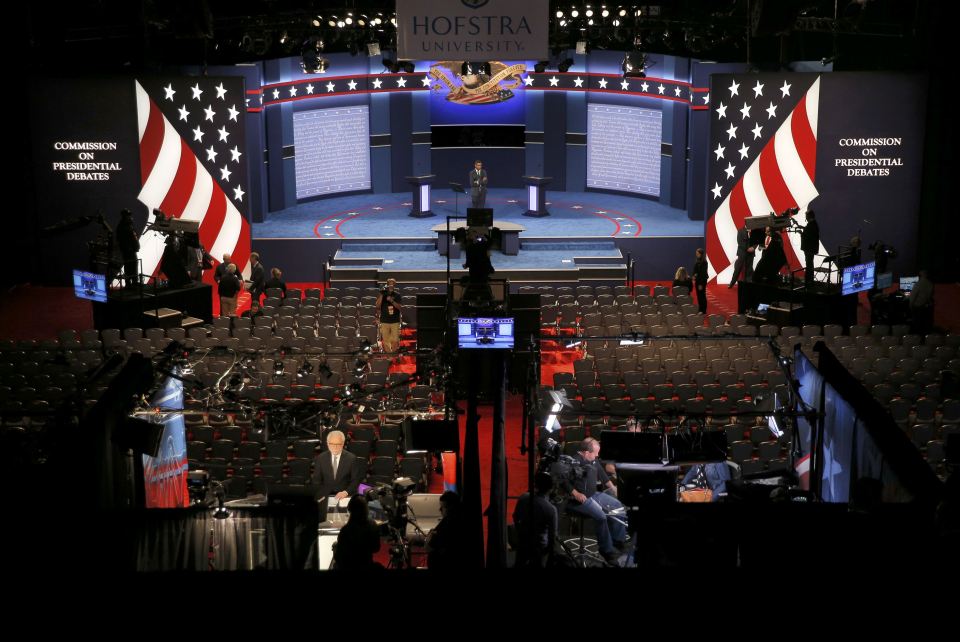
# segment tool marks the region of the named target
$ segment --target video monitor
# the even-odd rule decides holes
[[[73,274],[74,291],[77,298],[87,299],[93,301],[105,303],[107,300],[107,282],[106,275],[88,272],[74,269]]]
[[[920,277],[916,276],[910,277],[900,277],[899,282],[899,289],[904,292],[911,292],[918,281]]]
[[[843,268],[841,286],[843,295],[853,294],[872,289],[875,285],[875,262],[872,261],[867,263],[846,267]]]
[[[458,348],[463,349],[512,349],[514,345],[514,318],[507,318],[462,317],[457,319],[457,326]]]

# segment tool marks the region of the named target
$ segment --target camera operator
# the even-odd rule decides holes
[[[425,541],[425,547],[427,554],[428,568],[444,570],[464,568],[463,544],[464,540],[460,496],[454,491],[445,491],[440,498],[440,504],[441,520],[428,534]]]
[[[801,249],[804,255],[805,263],[805,283],[808,285],[813,283],[814,279],[814,257],[818,253],[820,244],[820,233],[818,224],[816,220],[815,213],[812,209],[808,209],[806,213],[807,224],[803,229],[801,233]]]
[[[341,570],[369,570],[378,566],[373,560],[373,556],[381,549],[381,542],[379,529],[376,523],[369,518],[367,500],[361,495],[353,495],[348,504],[349,518],[347,524],[340,530],[337,540],[334,554],[335,568]]]
[[[592,518],[595,523],[599,552],[608,563],[615,564],[618,557],[617,549],[624,550],[626,546],[626,530],[624,524],[614,516],[607,513],[623,508],[623,504],[616,498],[616,488],[602,467],[598,459],[600,448],[599,442],[593,438],[586,438],[581,442],[575,458],[572,478],[557,479],[562,489],[570,493],[566,506],[567,510]],[[601,484],[606,488],[603,492],[597,490]]]
[[[388,278],[385,286],[380,292],[376,304],[379,309],[380,332],[384,352],[395,353],[398,349],[399,345],[401,322],[401,311],[402,307],[399,302],[400,296],[395,290],[396,279]]]
[[[542,568],[548,565],[554,548],[558,526],[558,514],[556,506],[550,502],[548,496],[553,487],[553,480],[547,472],[538,472],[535,477],[535,494],[525,493],[518,499],[513,515],[514,523],[517,529],[518,545],[515,567],[527,567]]]

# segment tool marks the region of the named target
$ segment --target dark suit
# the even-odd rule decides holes
[[[737,257],[734,266],[729,287],[732,287],[740,278],[742,271],[744,280],[750,280],[753,274],[753,270],[754,252],[748,251],[752,245],[749,231],[744,226],[739,229],[737,233]]]
[[[708,278],[708,267],[706,257],[696,260],[693,269],[693,279],[695,287],[698,305],[700,313],[706,314],[707,308],[707,300],[706,289]]]
[[[341,454],[336,476],[334,477],[332,466],[332,457],[330,451],[325,451],[315,458],[312,481],[318,488],[318,496],[333,495],[345,490],[349,495],[355,495],[365,472],[360,470],[360,463],[356,456],[344,449]]]
[[[257,264],[251,267],[250,281],[251,285],[249,289],[251,295],[251,299],[260,302],[260,295],[264,293],[266,280],[264,268],[262,262],[258,262]]]
[[[468,181],[471,187],[471,195],[474,208],[481,208],[485,207],[485,201],[487,190],[487,174],[486,170],[482,169],[478,171],[475,169],[470,172],[468,177]]]
[[[819,250],[820,236],[818,223],[814,220],[810,220],[804,228],[801,234],[801,249],[805,258],[805,281],[809,283],[813,282],[814,272],[814,257]]]

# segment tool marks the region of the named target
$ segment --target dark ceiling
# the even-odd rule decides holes
[[[760,69],[777,68],[786,61],[831,59],[837,69],[923,69],[931,40],[927,27],[934,23],[924,0],[661,0],[658,4],[608,3],[550,0],[551,44],[555,49],[572,48],[578,40],[586,40],[591,49],[628,50],[638,43],[641,50],[721,61],[748,61]],[[390,22],[395,4],[381,1],[327,2],[297,0],[77,0],[59,11],[39,2],[27,8],[26,47],[32,51],[31,64],[45,71],[58,73],[125,69],[149,69],[182,64],[219,65],[298,55],[305,39],[322,38],[327,52],[347,51],[365,56],[367,43],[377,41],[385,52],[395,47],[395,29]]]

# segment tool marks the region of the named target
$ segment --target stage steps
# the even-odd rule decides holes
[[[496,270],[495,277],[509,279],[511,283],[520,285],[531,284],[585,282],[596,284],[621,284],[626,280],[627,262],[614,241],[544,241],[522,242],[518,256],[507,256],[495,251],[491,257]],[[447,258],[438,254],[435,243],[430,242],[363,241],[344,243],[334,256],[329,277],[332,283],[341,286],[381,283],[392,276],[402,283],[417,283],[426,285],[445,284],[448,266]],[[466,273],[462,266],[463,258],[454,258],[448,263],[451,277],[458,278]]]

